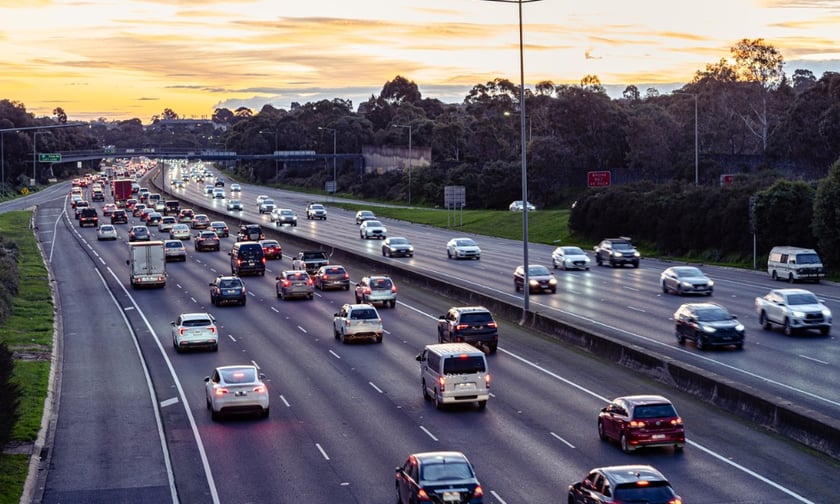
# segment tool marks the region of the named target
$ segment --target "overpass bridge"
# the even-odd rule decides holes
[[[106,147],[97,149],[66,151],[48,154],[42,152],[39,157],[48,157],[43,162],[48,162],[52,164],[67,163],[96,160],[107,158],[122,158],[145,157],[159,159],[179,159],[209,161],[240,161],[244,160],[261,161],[276,161],[300,163],[307,163],[333,161],[352,160],[359,168],[364,169],[364,157],[360,154],[319,154],[314,151],[277,151],[265,154],[242,154],[231,151],[207,150],[192,148],[158,147],[126,148]]]

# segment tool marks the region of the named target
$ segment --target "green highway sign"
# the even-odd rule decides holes
[[[57,153],[39,153],[39,162],[51,162],[53,163],[61,161],[61,154]]]

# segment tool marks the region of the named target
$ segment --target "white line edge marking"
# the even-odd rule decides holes
[[[573,449],[575,448],[575,446],[566,440],[564,438],[553,432],[550,432],[550,435],[554,437]]]
[[[160,402],[160,407],[167,407],[178,403],[179,401],[177,397],[174,397]]]
[[[798,356],[804,359],[815,362],[825,365],[829,365],[830,363],[826,361],[824,361],[811,357],[805,355],[799,354]]]
[[[384,392],[372,382],[369,382],[369,385],[373,388],[378,392],[381,394]]]
[[[290,407],[290,405],[289,403],[283,395],[282,394],[279,396],[281,401],[283,402],[286,407]]]
[[[437,441],[438,441],[438,438],[433,435],[430,431],[423,426],[422,425],[418,427],[432,439],[432,440]]]
[[[340,359],[342,358],[336,353],[332,350],[329,350],[329,353],[333,355],[335,358]]]
[[[318,442],[315,445],[317,449],[318,449],[325,460],[330,460],[330,458],[325,451]]]

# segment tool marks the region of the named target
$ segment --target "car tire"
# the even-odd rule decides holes
[[[429,395],[426,385],[426,384],[425,380],[422,380],[421,384],[422,388],[422,392],[424,400],[428,401],[431,400],[431,395]]]
[[[391,300],[389,303],[391,309],[394,309],[396,305],[396,300]],[[827,334],[827,330],[826,333],[824,334]]]
[[[247,301],[247,298],[243,298],[240,302],[240,306],[245,306]]]
[[[340,336],[339,338],[342,344],[347,344],[347,340],[346,336],[344,332],[342,332],[338,335]]]
[[[212,345],[211,350],[213,352],[218,352],[218,343]]]
[[[766,312],[762,311],[760,314],[759,321],[760,324],[764,330],[768,330],[771,328],[771,324],[769,320],[766,315]]]
[[[349,284],[344,286],[344,290],[349,291]]]
[[[356,305],[361,303],[361,300],[359,296],[358,295],[354,295]]]
[[[448,259],[452,259],[452,257],[451,253],[447,248],[447,257]]]
[[[743,350],[744,346],[744,344],[743,342],[735,344],[735,348],[738,350]]]
[[[795,282],[794,275],[793,277],[792,272],[790,275],[789,273],[788,281],[790,284],[794,284]]]
[[[826,336],[830,334],[830,327],[821,327],[820,330],[820,334],[824,336]]]
[[[211,409],[211,417],[213,421],[217,421],[220,420],[220,414],[215,411]]]
[[[381,344],[383,340],[383,335],[381,334],[377,334],[375,340],[377,344]]]
[[[514,282],[515,292],[517,292],[517,294],[520,290],[519,284],[516,282]]]
[[[701,334],[697,334],[696,337],[695,342],[696,349],[702,351],[706,349],[707,344],[705,336]]]
[[[599,420],[597,424],[598,433],[600,440],[605,441],[608,439],[605,433],[603,422],[599,419]]]
[[[679,296],[683,296],[684,294],[682,288],[682,286],[678,285],[676,289],[676,294]]]
[[[386,252],[384,248],[384,246],[381,250],[382,256],[385,257],[386,257]]]
[[[268,418],[270,414],[270,408],[266,408],[263,410],[262,411],[260,416],[263,418]]]
[[[632,453],[633,449],[627,440],[626,434],[622,432],[620,436],[620,440],[619,440],[622,451],[623,452],[627,454]]]
[[[487,403],[489,401],[485,400],[481,400],[483,401],[478,401],[478,406],[479,410],[483,410],[486,409]]]
[[[633,268],[638,268],[639,266],[639,262],[634,262],[633,264]]]
[[[663,280],[663,282],[661,282],[661,289],[663,294],[667,294],[668,293],[668,289],[666,284]]]
[[[676,338],[679,345],[684,345],[685,343],[685,337],[677,330],[676,329],[675,334]]]
[[[497,350],[497,346],[496,344],[493,344],[489,345],[489,353],[491,354],[495,354]]]
[[[785,318],[783,326],[783,331],[786,336],[791,336],[794,332],[789,318]]]
[[[776,271],[775,270],[771,273],[771,277],[773,281],[778,281],[778,276]]]
[[[334,328],[334,339],[338,340],[340,337],[339,331]]]
[[[601,257],[596,255],[596,265],[600,267],[601,266],[603,266],[603,262],[601,258],[599,258]]]
[[[437,390],[435,390],[435,393],[433,397],[433,400],[435,408],[439,410],[442,409],[444,405],[442,399],[439,395]]]

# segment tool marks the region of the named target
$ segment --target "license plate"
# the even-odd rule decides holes
[[[237,396],[247,396],[247,391],[238,391],[234,394]]]
[[[460,493],[458,492],[443,492],[442,498],[443,502],[460,502],[461,498],[460,497]]]
[[[472,383],[458,383],[460,384],[456,384],[456,389],[460,390],[469,389],[474,389],[476,384]]]
[[[666,436],[663,434],[654,434],[656,435],[652,435],[652,439],[664,439]]]

